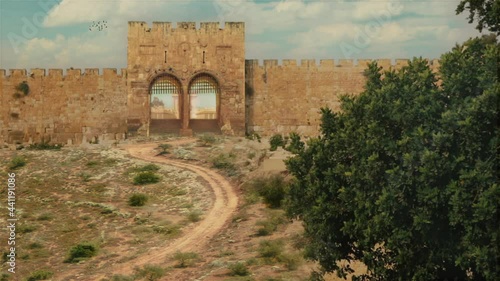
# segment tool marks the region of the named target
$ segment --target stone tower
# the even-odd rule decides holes
[[[165,132],[187,135],[200,131],[221,130],[225,133],[243,135],[245,131],[245,31],[244,23],[225,23],[225,28],[220,28],[220,24],[216,22],[201,23],[198,29],[194,22],[179,22],[175,28],[170,22],[156,22],[150,27],[144,22],[129,22],[128,40],[127,69],[128,116],[127,121],[129,133],[148,134],[151,130],[158,133]],[[210,120],[195,120],[190,113],[195,95],[194,87],[198,87],[203,84],[217,93],[216,108]],[[178,101],[174,106],[178,116],[162,120],[151,119],[151,95],[157,89],[164,89],[165,93],[172,93]]]

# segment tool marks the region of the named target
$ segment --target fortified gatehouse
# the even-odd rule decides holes
[[[361,92],[366,81],[363,72],[369,60],[340,60],[326,59],[318,61],[309,59],[297,60],[264,60],[262,64],[257,60],[245,60],[245,23],[226,23],[222,29],[219,23],[202,23],[197,27],[194,22],[180,22],[175,25],[168,22],[155,22],[150,26],[144,22],[129,22],[127,67],[119,72],[115,69],[68,69],[65,74],[62,69],[41,69],[0,71],[0,143],[47,142],[77,144],[84,142],[111,141],[122,139],[128,136],[171,133],[185,135],[202,132],[212,132],[235,135],[255,132],[263,136],[279,133],[296,132],[303,135],[318,135],[320,120],[320,108],[327,106],[335,110],[339,110],[339,96],[345,94],[357,94]],[[377,61],[385,69],[407,66],[408,60],[396,60],[394,66],[388,58]],[[439,66],[438,61],[434,60],[429,63],[435,72]]]

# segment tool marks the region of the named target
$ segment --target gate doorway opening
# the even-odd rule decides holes
[[[193,79],[189,85],[189,100],[190,104],[189,109],[189,119],[190,128],[195,132],[209,132],[220,133],[220,128],[219,124],[220,116],[220,90],[219,85],[215,78],[207,74],[200,74],[193,78]]]
[[[172,75],[164,75],[155,79],[151,85],[150,90],[150,125],[149,127],[150,133],[178,133],[181,127],[181,122],[182,110],[180,105],[182,104],[182,89],[180,81]]]

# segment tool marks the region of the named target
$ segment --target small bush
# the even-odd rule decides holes
[[[235,157],[231,154],[226,154],[222,153],[218,155],[211,160],[213,167],[223,170],[234,169],[235,167],[234,162],[233,162]]]
[[[255,224],[261,227],[257,230],[257,236],[265,236],[270,235],[275,231],[277,230],[277,224],[270,220],[265,220],[267,221],[259,221]]]
[[[169,154],[169,149],[173,146],[169,144],[161,144],[157,146],[159,147],[158,148],[162,149],[161,150],[159,154],[160,155]]]
[[[51,144],[44,142],[40,143],[38,143],[30,144],[27,148],[27,149],[34,150],[59,150],[64,146],[61,144]]]
[[[187,217],[190,222],[197,222],[201,220],[201,218],[202,212],[199,210],[193,210],[189,212]]]
[[[159,234],[165,235],[168,238],[173,238],[179,236],[181,233],[181,228],[179,225],[175,224],[170,224],[168,225],[155,225],[152,227],[153,231]]]
[[[230,275],[237,276],[246,276],[250,274],[250,273],[247,267],[244,263],[238,262],[237,263],[231,264],[229,267],[230,271],[231,271]]]
[[[21,95],[23,94],[21,94],[17,92],[13,94],[13,98],[18,99],[24,96]]]
[[[148,165],[140,166],[136,166],[129,168],[126,172],[126,174],[136,173],[147,172],[156,172],[161,169],[160,168],[158,165],[154,164],[146,164]]]
[[[138,171],[141,172],[155,172],[161,169],[160,168],[158,165],[154,164],[147,164],[145,165],[141,167],[140,167]]]
[[[20,233],[24,234],[25,233],[30,233],[35,231],[36,230],[36,226],[32,225],[20,225],[16,230]]]
[[[174,258],[177,262],[176,266],[174,267],[180,268],[184,268],[192,266],[196,263],[199,258],[198,254],[193,252],[178,252],[174,254]]]
[[[144,172],[141,172],[134,177],[133,182],[135,185],[146,184],[151,184],[156,183],[160,181],[160,176],[157,175],[153,172],[148,171]]]
[[[44,213],[40,215],[37,218],[37,220],[42,221],[47,221],[53,219],[53,215],[49,213]]]
[[[284,249],[284,242],[281,240],[265,240],[261,241],[258,249],[259,255],[264,258],[275,259],[277,260],[278,258],[282,253]]]
[[[83,172],[84,173],[80,173],[79,175],[81,178],[83,182],[89,182],[91,179],[91,175],[87,173]]]
[[[119,274],[114,274],[116,275],[113,275],[110,281],[134,281],[135,279],[134,277],[130,276],[123,275]]]
[[[34,243],[30,243],[28,246],[28,249],[38,249],[43,248],[43,245],[42,244],[37,242],[32,242]]]
[[[285,180],[283,176],[279,174],[277,174],[267,177],[257,178],[251,181],[250,185],[259,195],[263,197],[265,204],[272,208],[280,208],[286,195],[288,191],[288,184]]]
[[[291,270],[296,270],[300,265],[301,264],[303,259],[302,259],[301,255],[297,254],[281,254],[278,258],[280,262],[284,263],[284,264],[288,270],[293,271]]]
[[[150,264],[146,265],[141,269],[136,269],[136,276],[140,278],[144,278],[144,280],[149,280],[151,281],[158,280],[165,275],[165,271],[162,267],[154,265],[148,265]]]
[[[43,270],[43,269],[41,270],[37,270],[32,273],[27,279],[27,281],[46,280],[52,277],[54,273],[48,270]]]
[[[131,206],[143,206],[147,203],[148,199],[148,196],[144,194],[140,193],[136,193],[138,194],[134,194],[129,197],[128,204]]]
[[[276,134],[272,136],[269,141],[271,146],[270,149],[271,151],[275,151],[278,147],[285,147],[286,145],[287,139],[283,138],[284,137],[280,134]]]
[[[9,165],[9,169],[12,170],[14,170],[19,168],[25,166],[27,162],[25,158],[19,156],[15,156],[11,161]]]
[[[304,150],[304,144],[301,140],[301,136],[296,133],[292,132],[291,134],[290,132],[290,143],[288,146],[284,147],[285,149],[286,150],[292,153],[297,154],[302,151]]]
[[[81,243],[71,248],[69,253],[69,257],[66,261],[66,262],[71,263],[76,263],[80,261],[85,259],[90,258],[96,255],[98,250],[96,246],[90,243]]]
[[[94,167],[98,165],[100,163],[96,161],[90,161],[88,162],[87,162],[86,166],[89,167]]]
[[[198,141],[201,147],[202,146],[207,147],[211,146],[216,143],[217,140],[215,136],[208,134],[204,134],[206,135],[201,135],[198,139]]]
[[[30,88],[27,82],[26,81],[22,81],[24,82],[19,83],[16,87],[15,89],[20,92],[22,92],[25,96],[29,94],[30,90]]]

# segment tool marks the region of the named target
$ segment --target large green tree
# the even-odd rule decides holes
[[[469,40],[441,57],[440,84],[425,60],[416,59],[399,71],[382,72],[375,62],[366,70],[367,82],[364,92],[356,97],[342,97],[342,109],[339,114],[323,108],[321,136],[311,140],[286,163],[295,180],[290,188],[287,209],[289,216],[303,220],[306,236],[309,240],[307,251],[310,258],[319,262],[323,272],[337,272],[341,277],[352,271],[348,266],[340,266],[340,260],[360,260],[368,266],[368,275],[358,277],[363,280],[452,280],[497,280],[499,256],[498,251],[500,189],[498,185],[499,125],[498,121],[500,92],[499,75],[499,46],[494,36]]]
[[[500,0],[462,0],[459,4],[456,10],[456,14],[462,14],[465,10],[469,12],[468,18],[470,23],[477,21],[476,30],[477,28],[480,32],[484,29],[500,34]]]

